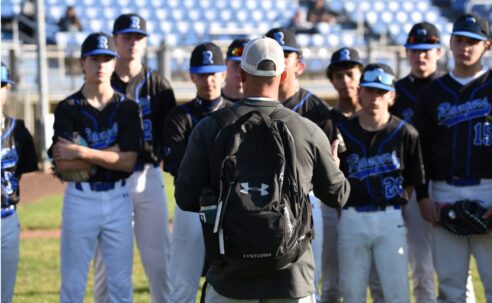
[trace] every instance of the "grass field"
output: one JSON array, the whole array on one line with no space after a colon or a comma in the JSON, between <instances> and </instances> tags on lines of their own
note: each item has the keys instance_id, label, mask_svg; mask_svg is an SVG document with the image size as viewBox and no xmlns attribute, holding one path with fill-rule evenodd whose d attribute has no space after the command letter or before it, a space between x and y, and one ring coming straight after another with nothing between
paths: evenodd
<instances>
[{"instance_id":1,"label":"grass field","mask_svg":"<svg viewBox=\"0 0 492 303\"><path fill-rule=\"evenodd\" d=\"M41 238L23 239L21 243L21 252L14 299L14 303L54 303L59 301L60 276L59 239L53 238L47 239ZM61 217L62 195L59 195L41 199L37 202L19 206L19 215L22 230L49 230L58 229L61 224ZM145 303L150 302L149 291L137 248L135 250L133 272L134 303ZM164 177L168 201L168 208L171 222L173 217L175 204L173 193L174 189L172 178L166 173ZM476 294L476 303L485 303L483 287L477 274L475 261L473 259L471 263L473 281ZM88 279L85 303L93 302L92 297L92 269Z\"/></svg>"}]
</instances>

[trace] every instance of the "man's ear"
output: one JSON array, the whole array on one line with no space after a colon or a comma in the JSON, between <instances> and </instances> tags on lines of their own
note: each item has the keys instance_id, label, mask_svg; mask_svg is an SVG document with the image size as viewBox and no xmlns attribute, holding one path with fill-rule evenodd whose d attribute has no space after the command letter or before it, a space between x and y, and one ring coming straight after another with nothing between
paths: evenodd
<instances>
[{"instance_id":1,"label":"man's ear","mask_svg":"<svg viewBox=\"0 0 492 303\"><path fill-rule=\"evenodd\" d=\"M240 80L243 84L246 80L246 72L242 69L241 68L239 73L240 79Z\"/></svg>"},{"instance_id":2,"label":"man's ear","mask_svg":"<svg viewBox=\"0 0 492 303\"><path fill-rule=\"evenodd\" d=\"M287 76L287 72L284 70L281 75L280 79L280 83L281 85L285 83Z\"/></svg>"},{"instance_id":3,"label":"man's ear","mask_svg":"<svg viewBox=\"0 0 492 303\"><path fill-rule=\"evenodd\" d=\"M305 64L302 59L298 59L297 61L296 68L296 76L298 77L302 75L305 70Z\"/></svg>"},{"instance_id":4,"label":"man's ear","mask_svg":"<svg viewBox=\"0 0 492 303\"><path fill-rule=\"evenodd\" d=\"M491 39L489 39L485 41L485 48L486 50L490 50L491 46Z\"/></svg>"}]
</instances>

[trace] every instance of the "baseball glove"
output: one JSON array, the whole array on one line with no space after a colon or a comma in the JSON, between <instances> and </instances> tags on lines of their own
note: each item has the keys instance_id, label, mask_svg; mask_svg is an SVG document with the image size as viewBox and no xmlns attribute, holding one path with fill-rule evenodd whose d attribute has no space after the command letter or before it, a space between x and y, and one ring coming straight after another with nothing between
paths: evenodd
<instances>
[{"instance_id":1,"label":"baseball glove","mask_svg":"<svg viewBox=\"0 0 492 303\"><path fill-rule=\"evenodd\" d=\"M481 206L477 201L465 200L460 200L453 204L448 205L440 209L439 222L441 226L451 233L457 236L466 237L476 234L485 234L489 232L492 227L492 218L486 219L481 218L487 209Z\"/></svg>"},{"instance_id":2,"label":"baseball glove","mask_svg":"<svg viewBox=\"0 0 492 303\"><path fill-rule=\"evenodd\" d=\"M58 169L54 165L53 169L55 176L59 178L60 180L70 182L83 182L87 181L96 173L97 169L95 166L86 169L76 170L66 170L62 171ZM89 146L86 140L75 131L72 137L72 141L76 144L84 146Z\"/></svg>"}]
</instances>

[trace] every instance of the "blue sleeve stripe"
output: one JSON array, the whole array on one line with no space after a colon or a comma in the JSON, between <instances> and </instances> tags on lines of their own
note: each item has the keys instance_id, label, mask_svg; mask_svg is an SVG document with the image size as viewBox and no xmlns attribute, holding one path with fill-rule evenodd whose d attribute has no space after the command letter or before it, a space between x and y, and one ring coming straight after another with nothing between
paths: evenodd
<instances>
[{"instance_id":1,"label":"blue sleeve stripe","mask_svg":"<svg viewBox=\"0 0 492 303\"><path fill-rule=\"evenodd\" d=\"M416 102L417 100L416 96L412 95L403 85L398 82L396 84L396 88L401 90L412 102Z\"/></svg>"},{"instance_id":2,"label":"blue sleeve stripe","mask_svg":"<svg viewBox=\"0 0 492 303\"><path fill-rule=\"evenodd\" d=\"M307 92L309 93L297 104L292 108L292 110L297 112L297 111L308 99L312 94L311 92Z\"/></svg>"},{"instance_id":3,"label":"blue sleeve stripe","mask_svg":"<svg viewBox=\"0 0 492 303\"><path fill-rule=\"evenodd\" d=\"M14 119L12 119L12 122L9 128L10 129L6 129L8 130L4 132L1 138L2 145L3 145L3 141L7 138L9 137L12 132L16 124L16 120Z\"/></svg>"}]
</instances>

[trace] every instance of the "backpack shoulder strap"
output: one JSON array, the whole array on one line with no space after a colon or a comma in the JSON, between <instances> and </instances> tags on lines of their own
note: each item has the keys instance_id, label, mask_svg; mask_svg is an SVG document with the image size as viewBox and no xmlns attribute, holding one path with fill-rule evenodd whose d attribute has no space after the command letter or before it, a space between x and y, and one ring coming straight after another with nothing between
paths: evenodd
<instances>
[{"instance_id":1,"label":"backpack shoulder strap","mask_svg":"<svg viewBox=\"0 0 492 303\"><path fill-rule=\"evenodd\" d=\"M220 111L217 115L217 119L219 123L223 126L234 123L238 118L238 117L234 111L233 112L232 107L227 107L223 109L225 110Z\"/></svg>"}]
</instances>

